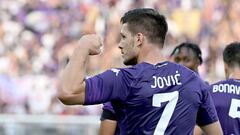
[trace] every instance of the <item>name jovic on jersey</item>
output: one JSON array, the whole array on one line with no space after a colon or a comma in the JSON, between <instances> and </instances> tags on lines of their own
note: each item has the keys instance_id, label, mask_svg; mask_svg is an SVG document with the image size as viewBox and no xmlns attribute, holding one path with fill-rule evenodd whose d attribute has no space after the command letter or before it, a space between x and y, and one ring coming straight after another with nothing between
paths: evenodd
<instances>
[{"instance_id":1,"label":"name jovic on jersey","mask_svg":"<svg viewBox=\"0 0 240 135\"><path fill-rule=\"evenodd\" d=\"M179 81L179 77L181 76L178 72L177 70L175 75L171 75L160 77L162 76L152 76L154 80L154 84L150 86L152 87L150 88L157 88L155 87L162 88L168 86L180 85L183 84Z\"/></svg>"},{"instance_id":2,"label":"name jovic on jersey","mask_svg":"<svg viewBox=\"0 0 240 135\"><path fill-rule=\"evenodd\" d=\"M112 69L90 78L86 79L85 105L97 104L111 101L113 107L121 134L132 135L179 135L192 135L194 127L196 124L203 126L217 121L218 120L214 106L209 91L207 90L208 86L205 82L201 80L197 74L181 65L169 62L163 62L155 65L143 62L132 67L126 68Z\"/></svg>"}]
</instances>

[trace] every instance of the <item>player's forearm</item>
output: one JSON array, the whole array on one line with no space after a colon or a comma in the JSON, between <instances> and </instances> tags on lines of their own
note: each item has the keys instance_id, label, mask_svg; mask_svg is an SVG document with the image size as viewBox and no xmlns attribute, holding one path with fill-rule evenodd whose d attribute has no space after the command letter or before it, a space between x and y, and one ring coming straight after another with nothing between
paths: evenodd
<instances>
[{"instance_id":1,"label":"player's forearm","mask_svg":"<svg viewBox=\"0 0 240 135\"><path fill-rule=\"evenodd\" d=\"M61 88L62 92L63 92L67 94L78 94L83 91L82 86L84 82L84 77L85 77L87 61L89 54L88 50L80 47L76 48L73 54L70 58L70 60L68 64L62 72L60 79Z\"/></svg>"}]
</instances>

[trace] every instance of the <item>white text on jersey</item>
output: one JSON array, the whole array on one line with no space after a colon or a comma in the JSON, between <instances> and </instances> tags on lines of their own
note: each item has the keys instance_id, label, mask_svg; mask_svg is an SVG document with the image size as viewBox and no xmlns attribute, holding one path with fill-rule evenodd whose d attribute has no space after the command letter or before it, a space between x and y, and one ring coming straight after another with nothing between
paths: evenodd
<instances>
[{"instance_id":1,"label":"white text on jersey","mask_svg":"<svg viewBox=\"0 0 240 135\"><path fill-rule=\"evenodd\" d=\"M115 75L118 76L118 73L121 71L118 69L117 69L114 68L110 70L112 71L117 74Z\"/></svg>"},{"instance_id":2,"label":"white text on jersey","mask_svg":"<svg viewBox=\"0 0 240 135\"><path fill-rule=\"evenodd\" d=\"M240 95L240 86L235 85L231 84L232 85L226 84L220 84L216 85L213 85L213 90L212 88L213 92L213 93L217 92L235 94Z\"/></svg>"},{"instance_id":3,"label":"white text on jersey","mask_svg":"<svg viewBox=\"0 0 240 135\"><path fill-rule=\"evenodd\" d=\"M179 85L183 84L179 81L179 77L181 76L178 72L177 70L175 75L163 76L164 77L156 76L152 76L154 80L154 84L150 86L152 87L150 88L157 88L155 87L162 88L166 86Z\"/></svg>"}]
</instances>

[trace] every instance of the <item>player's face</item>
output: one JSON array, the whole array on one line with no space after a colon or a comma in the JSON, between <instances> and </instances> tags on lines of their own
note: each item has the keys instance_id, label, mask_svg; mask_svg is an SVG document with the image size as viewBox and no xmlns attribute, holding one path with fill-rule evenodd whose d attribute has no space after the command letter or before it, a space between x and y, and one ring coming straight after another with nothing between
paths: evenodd
<instances>
[{"instance_id":1,"label":"player's face","mask_svg":"<svg viewBox=\"0 0 240 135\"><path fill-rule=\"evenodd\" d=\"M122 57L123 59L123 63L126 65L136 65L137 63L138 48L135 42L134 34L133 36L129 30L128 29L128 25L126 23L122 25L120 33L121 39L119 43L119 47L121 50Z\"/></svg>"},{"instance_id":2,"label":"player's face","mask_svg":"<svg viewBox=\"0 0 240 135\"><path fill-rule=\"evenodd\" d=\"M179 51L174 54L173 57L174 62L178 63L185 66L194 71L197 72L198 68L199 64L200 66L198 58L196 57L192 49L189 49L185 47L183 47L179 49Z\"/></svg>"}]
</instances>

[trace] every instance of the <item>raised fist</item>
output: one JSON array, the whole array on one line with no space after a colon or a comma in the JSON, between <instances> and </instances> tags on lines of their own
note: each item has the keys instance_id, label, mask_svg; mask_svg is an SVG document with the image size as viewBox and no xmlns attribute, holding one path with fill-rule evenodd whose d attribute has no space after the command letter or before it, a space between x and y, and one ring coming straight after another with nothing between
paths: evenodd
<instances>
[{"instance_id":1,"label":"raised fist","mask_svg":"<svg viewBox=\"0 0 240 135\"><path fill-rule=\"evenodd\" d=\"M101 53L102 52L103 44L101 39L100 36L99 36L95 34L91 34L89 35L85 35L82 37L81 38L79 41L79 46L80 44L81 48L87 49L87 50L89 53L89 55L97 55Z\"/></svg>"}]
</instances>

